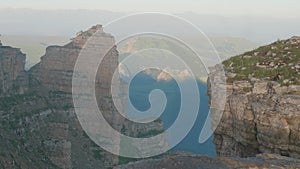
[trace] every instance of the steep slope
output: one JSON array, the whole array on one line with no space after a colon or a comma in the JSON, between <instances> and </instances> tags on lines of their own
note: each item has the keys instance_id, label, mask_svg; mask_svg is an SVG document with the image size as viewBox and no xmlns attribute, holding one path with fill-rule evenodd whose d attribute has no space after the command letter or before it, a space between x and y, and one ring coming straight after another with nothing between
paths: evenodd
<instances>
[{"instance_id":1,"label":"steep slope","mask_svg":"<svg viewBox=\"0 0 300 169\"><path fill-rule=\"evenodd\" d=\"M264 79L266 80L275 81L283 85L290 85L295 84L300 85L300 37L295 37L285 40L279 40L269 45L260 47L258 49L248 52L247 52L242 55L231 58L225 61L224 64L228 72L232 73L228 79L229 81L244 80Z\"/></svg>"},{"instance_id":2,"label":"steep slope","mask_svg":"<svg viewBox=\"0 0 300 169\"><path fill-rule=\"evenodd\" d=\"M118 156L113 155L103 150L92 141L89 138L82 129L77 118L73 107L71 91L72 89L72 79L74 64L83 45L90 36L95 32L102 29L101 25L97 25L79 35L71 42L64 46L48 46L45 56L42 57L42 61L33 68L27 72L24 72L25 56L17 49L6 47L0 47L1 56L2 74L7 75L1 79L2 84L8 84L3 87L4 92L10 93L5 97L1 97L0 106L0 124L1 128L0 137L0 166L3 168L95 168L107 168L112 166L118 164ZM118 59L117 51L109 53L108 60L104 60L105 68L118 65L117 57ZM106 110L107 114L111 119L116 110L106 106L102 102L99 106ZM105 92L99 95L107 98L109 94L109 87L105 86L98 90ZM24 93L10 92L13 85L23 89ZM110 79L102 78L99 84L109 84ZM112 39L113 37L103 33L103 36L108 37ZM113 67L106 72L113 72Z\"/></svg>"},{"instance_id":3,"label":"steep slope","mask_svg":"<svg viewBox=\"0 0 300 169\"><path fill-rule=\"evenodd\" d=\"M7 74L4 78L2 75L0 80L1 84L6 84L3 97L0 98L0 168L10 169L21 168L21 169L60 168L68 169L70 168L79 169L110 168L118 164L132 160L132 159L121 158L104 150L94 143L87 135L82 128L78 120L74 109L72 95L72 80L74 65L83 46L88 39L97 31L102 39L101 44L105 46L109 45L115 40L112 36L104 32L101 25L97 25L84 32L80 32L71 42L63 46L49 46L46 51L40 62L27 72L24 71L25 57L18 49L7 47L0 47L0 54L4 53L4 56L0 55L0 61L5 66L1 67L0 74ZM145 125L136 125L126 120L120 115L112 104L112 99L110 87L111 78L118 64L118 52L114 46L104 58L98 70L96 78L96 94L98 103L98 107L102 110L104 116L111 126L118 131L131 136L135 136L142 135L147 137L154 130L162 130L162 123L158 121ZM127 104L125 98L124 105Z\"/></svg>"},{"instance_id":4,"label":"steep slope","mask_svg":"<svg viewBox=\"0 0 300 169\"><path fill-rule=\"evenodd\" d=\"M14 87L13 85L19 75L23 72L24 72L25 56L20 50L21 49L13 48L8 46L4 46L0 45L0 97L3 96L8 95L8 94L13 92Z\"/></svg>"},{"instance_id":5,"label":"steep slope","mask_svg":"<svg viewBox=\"0 0 300 169\"><path fill-rule=\"evenodd\" d=\"M300 58L300 37L292 37L291 39L279 41L269 45L261 47L253 51L232 58L224 62L227 79L226 89L227 89L225 110L216 110L211 108L212 116L216 115L221 111L223 111L223 117L215 132L215 137L214 142L216 146L218 155L223 156L248 157L261 153L274 153L286 156L300 158L300 132L299 128L300 124L300 88L299 84ZM221 64L211 68L208 82L209 86L213 85L221 87L222 84L216 84L218 77L216 72L220 71ZM216 102L219 94L215 92L216 95L211 95L211 91L207 92L211 97L211 103Z\"/></svg>"}]
</instances>

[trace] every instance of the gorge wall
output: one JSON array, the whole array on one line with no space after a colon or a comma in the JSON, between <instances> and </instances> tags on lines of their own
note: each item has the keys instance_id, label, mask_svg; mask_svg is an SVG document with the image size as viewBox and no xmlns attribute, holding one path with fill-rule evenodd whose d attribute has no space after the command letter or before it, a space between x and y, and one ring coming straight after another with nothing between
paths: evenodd
<instances>
[{"instance_id":1,"label":"gorge wall","mask_svg":"<svg viewBox=\"0 0 300 169\"><path fill-rule=\"evenodd\" d=\"M272 153L296 158L300 158L300 95L299 72L300 68L299 55L300 41L297 36L285 41L280 41L224 62L227 79L226 84L219 84L218 72L223 68L219 64L211 69L208 84L217 86L224 85L227 89L225 110L210 109L213 116L223 110L223 116L215 134L214 142L219 156L232 156L234 157L213 159L205 157L183 154L147 160L118 167L116 168L151 168L155 167L176 168L191 168L207 166L211 168L248 168L252 167L261 168L268 168L276 166L278 168L299 168L300 164L299 160L270 154L256 155L262 153ZM76 37L68 44L64 46L49 46L40 63L27 72L24 73L25 55L15 48L0 46L0 151L0 168L11 169L20 168L24 169L57 168L76 168L81 169L110 168L120 163L120 158L107 152L91 141L82 128L76 116L71 95L73 70L75 63L80 51L85 43L94 32L99 31L101 36L109 41L113 41L113 37L103 32L101 26L97 25L87 31L78 33ZM104 111L104 115L115 129L125 134L138 137L154 133L150 131L162 131L163 124L159 121L145 125L137 126L129 122L119 115L113 106L111 100L110 86L111 76L118 63L118 52L114 46L104 59L104 63L100 67L96 82L98 105ZM213 95L210 87L208 93L211 97L211 101L218 101L219 95ZM246 159L237 157L251 157Z\"/></svg>"},{"instance_id":2,"label":"gorge wall","mask_svg":"<svg viewBox=\"0 0 300 169\"><path fill-rule=\"evenodd\" d=\"M105 168L110 168L120 163L120 157L112 154L106 151L94 143L87 135L82 128L77 118L74 108L72 96L72 80L75 63L83 47L93 34L97 32L97 36L101 38L99 51L106 49L108 45L114 44L114 37L104 32L101 25L97 25L84 32L79 32L76 37L71 40L71 42L63 46L51 46L47 47L45 55L41 57L41 61L27 72L24 71L25 61L25 55L15 48L0 46L0 115L0 168L11 169L19 168L23 169L58 168L68 169L73 168L84 169ZM146 125L137 126L126 120L119 114L113 104L112 99L110 85L112 76L118 65L118 52L115 45L108 52L101 63L97 72L95 88L98 106L106 119L114 129L130 136L137 136L141 135L146 136L154 130L162 130L163 126L160 122L156 122ZM124 112L126 108L126 100L124 100Z\"/></svg>"},{"instance_id":3,"label":"gorge wall","mask_svg":"<svg viewBox=\"0 0 300 169\"><path fill-rule=\"evenodd\" d=\"M87 40L97 31L105 38L113 42L113 37L103 32L101 25L96 25L87 31L81 32L68 44L64 46L51 46L47 48L45 55L41 58L41 62L36 65L27 72L24 71L25 61L25 55L15 48L0 46L0 87L0 129L0 168L4 168L8 169L13 168L76 168L107 168L117 164L120 158L103 150L90 139L83 130L76 116L71 95L72 87L72 79L74 66L80 51ZM107 98L110 94L110 77L118 64L118 53L114 47L104 59L103 66L100 71L106 71L99 75L96 87L99 91L98 95ZM115 109L106 105L105 102L99 102L99 107L105 110L110 122L113 122L113 116L117 113ZM114 121L116 126L121 126L121 121Z\"/></svg>"},{"instance_id":4,"label":"gorge wall","mask_svg":"<svg viewBox=\"0 0 300 169\"><path fill-rule=\"evenodd\" d=\"M219 110L211 109L212 116L222 112L223 116L215 132L214 142L219 156L248 157L261 153L273 153L296 158L300 158L300 100L299 69L299 54L300 38L294 37L290 39L276 42L270 45L262 47L224 62L227 80L226 89L226 104L224 110ZM222 70L222 64L211 68L208 83L211 85L219 86L223 84L218 84L218 71ZM219 97L217 92L212 95L209 87L209 94L212 102L216 101Z\"/></svg>"},{"instance_id":5,"label":"gorge wall","mask_svg":"<svg viewBox=\"0 0 300 169\"><path fill-rule=\"evenodd\" d=\"M82 49L87 41L91 36L97 32L98 36L101 36L101 41L102 49L98 49L101 51L106 49L108 45L114 44L114 37L111 35L103 32L103 29L101 25L97 25L84 32L79 32L75 38L73 38L71 42L63 46L51 46L47 47L45 55L41 57L41 62L34 66L29 72L44 86L49 89L63 91L63 92L72 93L72 80L74 68L76 62L79 54ZM108 86L104 88L110 87L109 84L111 80L112 74L118 65L118 53L115 47L104 57L103 63L100 67L98 71L101 72L97 78L97 88L101 86ZM100 76L106 76L104 77L98 77ZM103 79L100 82L99 79Z\"/></svg>"},{"instance_id":6,"label":"gorge wall","mask_svg":"<svg viewBox=\"0 0 300 169\"><path fill-rule=\"evenodd\" d=\"M116 169L162 168L171 169L195 169L193 168L210 169L226 168L235 169L261 169L272 168L285 169L287 168L296 169L300 168L300 80L300 61L299 57L300 47L300 37L293 37L287 40L278 41L271 44L232 58L210 68L209 78L207 82L208 86L208 95L210 98L211 124L216 124L217 128L214 132L214 143L216 147L218 157L214 158L186 153L181 152L164 156L159 158L143 160L116 167ZM223 102L220 100L225 93L224 88L226 92L225 108L222 107ZM221 122L216 120L221 116Z\"/></svg>"},{"instance_id":7,"label":"gorge wall","mask_svg":"<svg viewBox=\"0 0 300 169\"><path fill-rule=\"evenodd\" d=\"M26 56L22 53L20 49L10 47L6 46L2 46L0 43L0 97L3 96L8 95L13 92L14 88L14 83L17 79L18 76L23 72L24 72L24 68Z\"/></svg>"}]
</instances>

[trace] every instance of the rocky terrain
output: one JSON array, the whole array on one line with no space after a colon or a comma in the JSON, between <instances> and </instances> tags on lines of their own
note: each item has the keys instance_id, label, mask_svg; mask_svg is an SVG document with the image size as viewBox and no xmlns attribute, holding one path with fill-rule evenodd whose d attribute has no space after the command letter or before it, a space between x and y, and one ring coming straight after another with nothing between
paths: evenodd
<instances>
[{"instance_id":1,"label":"rocky terrain","mask_svg":"<svg viewBox=\"0 0 300 169\"><path fill-rule=\"evenodd\" d=\"M271 44L232 58L224 62L224 66L218 65L210 69L209 86L225 85L227 89L225 110L210 109L213 116L223 110L223 116L215 134L214 142L217 148L218 158L212 158L184 153L178 153L157 158L144 160L121 166L116 165L126 163L132 160L113 155L103 150L92 141L82 129L74 111L71 93L73 71L74 65L80 51L85 43L93 33L100 30L100 36L104 39L103 43L115 41L112 36L102 31L102 26L98 25L84 32L79 32L71 42L63 46L51 46L47 48L45 55L41 58L41 62L26 72L24 71L25 55L18 49L1 45L0 50L0 150L0 168L11 169L69 168L80 169L109 168L113 167L122 169L147 168L242 168L300 168L300 111L299 56L300 38L296 37ZM114 46L108 53L98 71L96 82L98 107L105 111L104 115L114 128L124 134L137 137L145 137L156 134L162 131L162 122L158 121L148 124L136 125L121 117L111 104L110 83L112 74L118 63L118 52ZM224 68L226 70L227 84L218 84L218 71ZM219 97L213 94L210 87L208 93L211 97L211 102L216 102Z\"/></svg>"},{"instance_id":2,"label":"rocky terrain","mask_svg":"<svg viewBox=\"0 0 300 169\"><path fill-rule=\"evenodd\" d=\"M225 66L229 74L228 79L229 82L235 81L246 80L265 79L263 80L275 81L282 85L300 85L300 57L299 59L300 51L300 37L295 36L286 40L279 40L269 45L260 47L253 51L247 52L242 55L230 58L223 63Z\"/></svg>"},{"instance_id":3,"label":"rocky terrain","mask_svg":"<svg viewBox=\"0 0 300 169\"><path fill-rule=\"evenodd\" d=\"M300 37L293 37L290 39L276 42L270 45L264 46L252 51L239 56L234 57L224 62L223 65L218 65L211 67L208 82L208 95L210 96L211 118L212 123L216 123L216 117L222 115L221 120L214 134L214 143L216 147L218 157L214 158L184 153L178 153L155 159L144 160L117 167L115 169L140 169L144 168L187 169L192 169L196 168L203 169L225 168L248 169L252 168L263 169L272 168L276 169L293 168L297 169L300 168L300 106L300 97L299 72L298 65L300 65L299 59ZM224 87L226 90L226 99L225 110L221 109L222 102L220 100ZM220 83L223 77L221 71L225 70L227 84Z\"/></svg>"},{"instance_id":4,"label":"rocky terrain","mask_svg":"<svg viewBox=\"0 0 300 169\"><path fill-rule=\"evenodd\" d=\"M141 160L137 162L133 162L126 165L116 167L113 169L142 169L146 168L153 169L271 169L269 168L276 169L299 169L300 164L300 160L280 156L272 154L260 154L255 157L245 158L237 158L231 157L223 158L225 157L211 158L206 156L196 155L185 153L180 152L168 156L156 159Z\"/></svg>"},{"instance_id":5,"label":"rocky terrain","mask_svg":"<svg viewBox=\"0 0 300 169\"><path fill-rule=\"evenodd\" d=\"M265 46L239 56L234 57L224 62L227 79L226 103L222 118L215 133L214 142L219 156L250 157L260 153L273 153L296 158L300 158L300 102L299 67L300 37L292 37L291 39L278 41L270 45ZM220 71L222 66L218 65L211 69L209 83L219 86L215 82L218 77L216 72ZM216 101L218 96L211 95L211 102ZM212 109L212 114L219 113L219 110Z\"/></svg>"},{"instance_id":6,"label":"rocky terrain","mask_svg":"<svg viewBox=\"0 0 300 169\"><path fill-rule=\"evenodd\" d=\"M3 96L8 95L13 92L14 86L14 81L16 81L18 76L23 72L24 72L24 66L26 57L25 56L19 49L6 46L2 46L2 44L0 44L0 93L0 97Z\"/></svg>"},{"instance_id":7,"label":"rocky terrain","mask_svg":"<svg viewBox=\"0 0 300 169\"><path fill-rule=\"evenodd\" d=\"M80 51L85 43L96 31L103 40L102 45L113 43L114 39L111 35L103 32L101 25L97 25L84 32L79 32L75 38L69 43L63 46L49 46L46 51L40 62L28 71L24 72L25 58L25 54L21 53L19 49L4 46L0 46L0 88L0 168L11 169L19 168L24 169L59 168L68 169L72 168L79 169L110 168L114 166L131 160L113 155L105 151L93 142L82 129L80 124L76 116L71 95L73 70L75 63ZM114 46L105 57L98 71L96 82L96 89L98 101L98 106L102 109L107 120L115 129L125 134L144 137L151 134L154 131L162 130L162 126L161 122L156 122L147 125L137 126L127 121L118 114L116 109L111 104L110 82L112 74L118 64L118 53Z\"/></svg>"},{"instance_id":8,"label":"rocky terrain","mask_svg":"<svg viewBox=\"0 0 300 169\"><path fill-rule=\"evenodd\" d=\"M119 157L106 152L90 140L81 127L77 119L73 106L71 93L72 85L73 68L81 48L87 39L94 33L102 27L100 26L95 26L79 35L71 42L64 46L52 46L48 47L45 54L42 58L40 63L35 66L27 72L24 72L25 56L20 50L9 47L0 47L1 69L1 81L3 85L2 90L10 94L5 97L1 97L0 108L1 124L0 141L1 139L0 168L95 168L106 168L118 164ZM117 58L117 52L111 52L108 57L113 58ZM102 84L106 84L111 79L102 79ZM112 59L116 64L105 63L114 66L118 64L117 59ZM106 108L112 115L115 109ZM107 86L102 85L104 90L109 91ZM107 37L113 40L113 37L103 33ZM9 90L14 88L15 92ZM106 96L110 92L105 92Z\"/></svg>"}]
</instances>

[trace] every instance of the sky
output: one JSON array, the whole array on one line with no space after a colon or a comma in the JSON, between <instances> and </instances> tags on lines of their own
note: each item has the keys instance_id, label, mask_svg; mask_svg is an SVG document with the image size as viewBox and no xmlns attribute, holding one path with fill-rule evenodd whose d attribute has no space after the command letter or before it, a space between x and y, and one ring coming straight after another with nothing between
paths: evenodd
<instances>
[{"instance_id":1,"label":"sky","mask_svg":"<svg viewBox=\"0 0 300 169\"><path fill-rule=\"evenodd\" d=\"M131 13L140 12L159 12L175 14L188 20L200 28L205 33L212 36L235 37L240 37L261 44L265 44L280 39L286 39L295 35L300 36L300 0L193 0L0 0L0 34L5 35L47 36L55 36L72 37L80 30L85 30L96 24L106 24L113 20Z\"/></svg>"},{"instance_id":2,"label":"sky","mask_svg":"<svg viewBox=\"0 0 300 169\"><path fill-rule=\"evenodd\" d=\"M300 0L0 0L0 8L21 8L44 9L98 9L119 12L165 12L169 13L188 12L194 12L200 14L227 15L230 16L263 16L283 18L300 18Z\"/></svg>"}]
</instances>

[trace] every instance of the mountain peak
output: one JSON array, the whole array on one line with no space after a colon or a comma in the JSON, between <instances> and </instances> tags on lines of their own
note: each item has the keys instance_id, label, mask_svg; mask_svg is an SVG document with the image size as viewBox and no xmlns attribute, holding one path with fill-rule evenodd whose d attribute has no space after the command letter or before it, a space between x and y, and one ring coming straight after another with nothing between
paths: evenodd
<instances>
[{"instance_id":1,"label":"mountain peak","mask_svg":"<svg viewBox=\"0 0 300 169\"><path fill-rule=\"evenodd\" d=\"M95 33L99 31L100 33L104 33L103 28L103 26L99 24L98 24L94 26L93 26L89 29L86 31L81 31L77 33L75 38L72 38L70 43L66 45L65 46L65 47L69 47L82 48L88 39Z\"/></svg>"}]
</instances>

